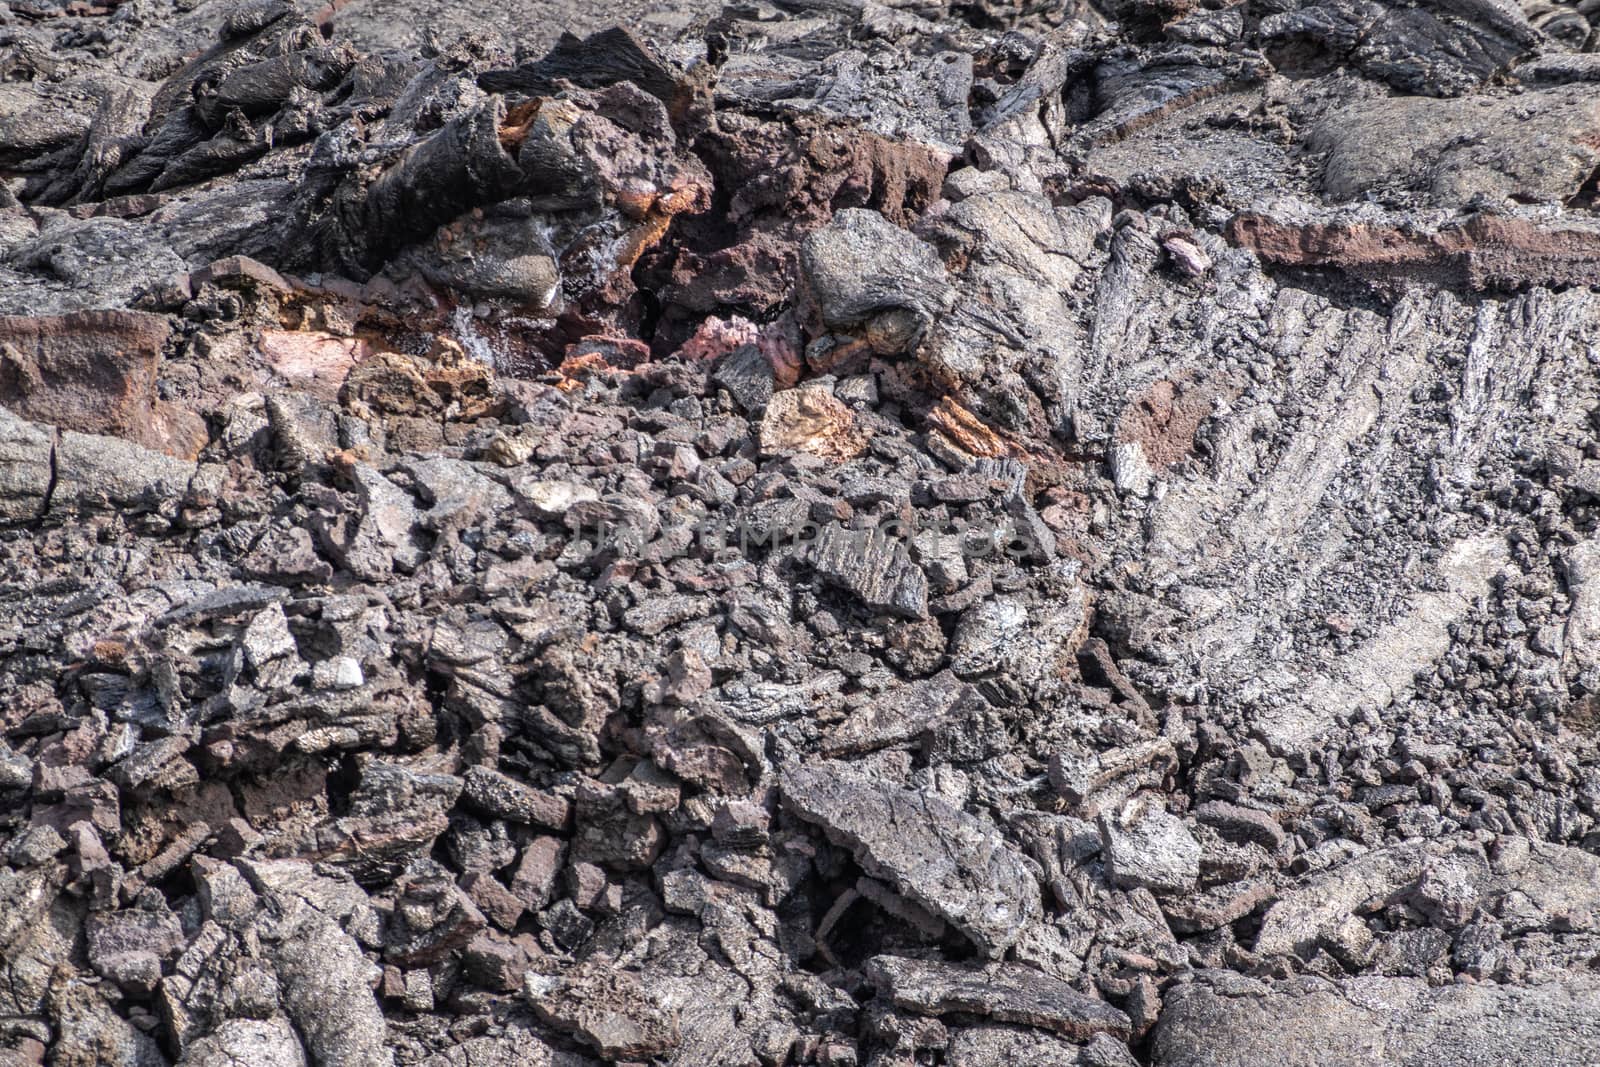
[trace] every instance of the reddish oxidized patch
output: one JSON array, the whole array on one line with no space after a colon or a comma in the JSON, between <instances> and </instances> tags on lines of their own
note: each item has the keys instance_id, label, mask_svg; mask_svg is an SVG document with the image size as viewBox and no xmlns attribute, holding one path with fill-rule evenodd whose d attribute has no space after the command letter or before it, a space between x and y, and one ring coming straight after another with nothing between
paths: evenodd
<instances>
[{"instance_id":1,"label":"reddish oxidized patch","mask_svg":"<svg viewBox=\"0 0 1600 1067\"><path fill-rule=\"evenodd\" d=\"M1116 438L1119 443L1139 443L1147 461L1155 471L1164 470L1192 452L1196 433L1204 420L1211 414L1216 388L1201 388L1187 377L1176 381L1161 380L1154 383L1124 411L1118 425Z\"/></svg>"},{"instance_id":2,"label":"reddish oxidized patch","mask_svg":"<svg viewBox=\"0 0 1600 1067\"><path fill-rule=\"evenodd\" d=\"M740 316L735 315L728 319L712 316L705 319L690 338L675 353L675 357L688 361L713 361L746 344L757 344L761 331L755 324Z\"/></svg>"},{"instance_id":3,"label":"reddish oxidized patch","mask_svg":"<svg viewBox=\"0 0 1600 1067\"><path fill-rule=\"evenodd\" d=\"M677 349L673 356L686 361L714 361L746 344L755 344L773 369L778 388L792 388L799 380L805 362L797 346L792 322L785 317L760 327L741 316L735 315L726 319L715 316L706 318L687 341Z\"/></svg>"},{"instance_id":4,"label":"reddish oxidized patch","mask_svg":"<svg viewBox=\"0 0 1600 1067\"><path fill-rule=\"evenodd\" d=\"M574 390L593 377L614 371L631 371L650 360L649 346L635 339L598 335L592 335L567 346L565 357L557 369L556 387L564 391Z\"/></svg>"},{"instance_id":5,"label":"reddish oxidized patch","mask_svg":"<svg viewBox=\"0 0 1600 1067\"><path fill-rule=\"evenodd\" d=\"M774 370L777 388L790 388L799 381L804 362L803 355L798 344L799 338L791 317L787 314L763 327L756 341L757 346Z\"/></svg>"},{"instance_id":6,"label":"reddish oxidized patch","mask_svg":"<svg viewBox=\"0 0 1600 1067\"><path fill-rule=\"evenodd\" d=\"M330 399L335 397L353 366L369 357L372 351L366 341L353 337L341 337L319 331L264 329L257 347L275 372L316 394Z\"/></svg>"}]
</instances>

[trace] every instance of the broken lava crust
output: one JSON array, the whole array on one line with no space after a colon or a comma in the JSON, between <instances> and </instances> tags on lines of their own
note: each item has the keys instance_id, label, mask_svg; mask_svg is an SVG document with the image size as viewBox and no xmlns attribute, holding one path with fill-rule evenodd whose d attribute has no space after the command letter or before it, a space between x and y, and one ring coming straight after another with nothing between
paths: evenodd
<instances>
[{"instance_id":1,"label":"broken lava crust","mask_svg":"<svg viewBox=\"0 0 1600 1067\"><path fill-rule=\"evenodd\" d=\"M1593 0L700 0L527 0L14 0L0 4L0 1067L1500 1067L1587 1067L1600 1055L1600 8Z\"/></svg>"}]
</instances>

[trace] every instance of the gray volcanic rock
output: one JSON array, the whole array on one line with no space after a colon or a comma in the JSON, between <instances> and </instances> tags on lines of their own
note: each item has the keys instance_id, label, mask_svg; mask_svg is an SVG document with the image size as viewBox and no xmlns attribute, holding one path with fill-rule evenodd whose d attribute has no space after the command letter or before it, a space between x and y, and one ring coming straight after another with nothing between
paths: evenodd
<instances>
[{"instance_id":1,"label":"gray volcanic rock","mask_svg":"<svg viewBox=\"0 0 1600 1067\"><path fill-rule=\"evenodd\" d=\"M1541 37L1516 5L1488 1L1462 4L1408 3L1388 6L1357 0L1336 0L1330 3L1297 4L1264 20L1260 30L1264 43L1285 48L1298 44L1326 51L1405 92L1449 96L1468 91L1538 47Z\"/></svg>"},{"instance_id":2,"label":"gray volcanic rock","mask_svg":"<svg viewBox=\"0 0 1600 1067\"><path fill-rule=\"evenodd\" d=\"M492 9L478 0L13 0L0 17L0 1064L492 1067L821 1065L825 1067L1590 1063L1600 924L1600 110L1600 10L1592 0L1286 0L1235 6L1179 0L541 1Z\"/></svg>"},{"instance_id":3,"label":"gray volcanic rock","mask_svg":"<svg viewBox=\"0 0 1600 1067\"><path fill-rule=\"evenodd\" d=\"M1402 199L1421 191L1427 204L1457 209L1478 195L1550 203L1565 201L1600 166L1600 148L1594 147L1600 126L1600 106L1583 86L1563 86L1538 92L1530 109L1527 97L1493 102L1415 98L1365 102L1328 115L1311 130L1307 145L1326 156L1322 190L1330 200L1343 201L1365 198ZM1466 150L1461 137L1469 137L1473 146Z\"/></svg>"},{"instance_id":4,"label":"gray volcanic rock","mask_svg":"<svg viewBox=\"0 0 1600 1067\"><path fill-rule=\"evenodd\" d=\"M840 212L831 225L815 232L802 244L800 267L805 284L823 324L831 330L868 327L874 321L909 315L906 325L884 323L885 331L903 330L911 344L941 308L949 293L944 270L933 249L883 218L879 212L855 209Z\"/></svg>"},{"instance_id":5,"label":"gray volcanic rock","mask_svg":"<svg viewBox=\"0 0 1600 1067\"><path fill-rule=\"evenodd\" d=\"M966 1027L953 1033L947 1051L948 1062L954 1067L985 1067L992 1064L1024 1062L1042 1067L1130 1067L1138 1062L1120 1040L1099 1034L1085 1046L1040 1030L994 1026Z\"/></svg>"},{"instance_id":6,"label":"gray volcanic rock","mask_svg":"<svg viewBox=\"0 0 1600 1067\"><path fill-rule=\"evenodd\" d=\"M1131 1023L1123 1013L1077 991L1059 980L1019 965L1005 965L977 970L952 965L892 957L876 957L867 964L866 975L878 990L898 1007L933 1016L958 1012L1055 1031L1082 1041L1102 1032L1126 1038Z\"/></svg>"},{"instance_id":7,"label":"gray volcanic rock","mask_svg":"<svg viewBox=\"0 0 1600 1067\"><path fill-rule=\"evenodd\" d=\"M1040 912L1038 883L1025 858L1004 844L996 828L928 794L875 784L837 763L794 769L784 775L781 787L784 804L802 818L823 827L831 839L851 850L867 872L886 881L910 899L952 924L992 958L1001 955Z\"/></svg>"},{"instance_id":8,"label":"gray volcanic rock","mask_svg":"<svg viewBox=\"0 0 1600 1067\"><path fill-rule=\"evenodd\" d=\"M1374 1067L1402 1064L1406 1067L1476 1067L1509 1062L1549 1064L1553 1067L1577 1067L1590 1057L1586 1050L1596 1038L1592 1017L1598 989L1592 979L1576 978L1523 988L1488 985L1461 985L1433 988L1411 979L1357 978L1334 983L1313 979L1271 986L1233 981L1213 989L1198 983L1175 989L1153 1037L1152 1062L1160 1067L1296 1067L1335 1062Z\"/></svg>"},{"instance_id":9,"label":"gray volcanic rock","mask_svg":"<svg viewBox=\"0 0 1600 1067\"><path fill-rule=\"evenodd\" d=\"M820 578L849 592L869 610L913 619L927 617L927 579L922 570L911 560L903 543L892 535L878 529L850 530L835 525L822 529L806 551L806 558Z\"/></svg>"},{"instance_id":10,"label":"gray volcanic rock","mask_svg":"<svg viewBox=\"0 0 1600 1067\"><path fill-rule=\"evenodd\" d=\"M1147 797L1134 800L1117 812L1102 813L1099 817L1102 853L1106 861L1108 875L1114 883L1131 888L1142 887L1157 893L1179 893L1193 888L1200 871L1201 847L1183 822Z\"/></svg>"},{"instance_id":11,"label":"gray volcanic rock","mask_svg":"<svg viewBox=\"0 0 1600 1067\"><path fill-rule=\"evenodd\" d=\"M0 407L0 518L10 521L36 519L46 510L53 483L54 435L50 428L21 419Z\"/></svg>"},{"instance_id":12,"label":"gray volcanic rock","mask_svg":"<svg viewBox=\"0 0 1600 1067\"><path fill-rule=\"evenodd\" d=\"M620 973L579 976L553 981L530 973L524 990L535 1011L554 1026L574 1033L610 1060L648 1057L667 1052L679 1046L681 1037L677 1019L663 1010L652 1000L634 976Z\"/></svg>"}]
</instances>

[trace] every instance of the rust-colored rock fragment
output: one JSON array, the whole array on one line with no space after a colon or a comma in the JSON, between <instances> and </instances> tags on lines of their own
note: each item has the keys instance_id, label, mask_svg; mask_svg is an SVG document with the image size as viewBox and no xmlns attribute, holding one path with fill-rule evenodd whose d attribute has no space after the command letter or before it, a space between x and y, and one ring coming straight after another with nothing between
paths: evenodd
<instances>
[{"instance_id":1,"label":"rust-colored rock fragment","mask_svg":"<svg viewBox=\"0 0 1600 1067\"><path fill-rule=\"evenodd\" d=\"M509 154L515 154L521 147L544 102L542 98L535 98L508 109L505 118L498 131L498 138L503 149Z\"/></svg>"},{"instance_id":2,"label":"rust-colored rock fragment","mask_svg":"<svg viewBox=\"0 0 1600 1067\"><path fill-rule=\"evenodd\" d=\"M686 211L697 214L710 206L710 189L700 182L686 182L666 192L650 192L627 197L618 193L618 207L629 217L638 219L638 223L626 236L621 250L617 255L617 268L631 268L645 251L657 244L666 233L674 217Z\"/></svg>"},{"instance_id":3,"label":"rust-colored rock fragment","mask_svg":"<svg viewBox=\"0 0 1600 1067\"><path fill-rule=\"evenodd\" d=\"M1381 285L1411 280L1473 290L1516 290L1527 286L1592 285L1600 259L1600 227L1578 220L1549 225L1511 216L1480 214L1433 231L1417 231L1397 225L1357 223L1283 222L1265 214L1243 213L1232 218L1225 234L1233 244L1251 249L1268 262L1291 267L1332 267Z\"/></svg>"},{"instance_id":4,"label":"rust-colored rock fragment","mask_svg":"<svg viewBox=\"0 0 1600 1067\"><path fill-rule=\"evenodd\" d=\"M21 417L85 433L112 435L180 458L192 459L208 441L205 424L195 413L157 398L156 389L161 352L170 332L165 317L129 310L94 310L51 316L0 316L0 402Z\"/></svg>"},{"instance_id":5,"label":"rust-colored rock fragment","mask_svg":"<svg viewBox=\"0 0 1600 1067\"><path fill-rule=\"evenodd\" d=\"M946 395L928 414L930 429L941 433L964 452L976 457L998 458L1014 454L1014 449L997 432L952 398Z\"/></svg>"},{"instance_id":6,"label":"rust-colored rock fragment","mask_svg":"<svg viewBox=\"0 0 1600 1067\"><path fill-rule=\"evenodd\" d=\"M649 360L650 352L648 345L633 339L600 335L584 338L567 347L565 357L556 369L556 388L566 392L578 389L590 379L617 371L633 371Z\"/></svg>"}]
</instances>

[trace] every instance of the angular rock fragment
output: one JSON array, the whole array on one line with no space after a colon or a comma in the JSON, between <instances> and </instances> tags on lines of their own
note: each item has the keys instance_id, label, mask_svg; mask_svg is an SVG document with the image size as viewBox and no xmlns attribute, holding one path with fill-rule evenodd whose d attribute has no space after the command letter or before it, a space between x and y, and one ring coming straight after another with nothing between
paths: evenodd
<instances>
[{"instance_id":1,"label":"angular rock fragment","mask_svg":"<svg viewBox=\"0 0 1600 1067\"><path fill-rule=\"evenodd\" d=\"M424 558L415 535L421 516L411 497L385 477L369 467L358 465L350 472L361 504L360 518L353 528L330 528L324 537L325 546L340 564L359 576L371 580L379 579L395 567L412 568Z\"/></svg>"},{"instance_id":2,"label":"angular rock fragment","mask_svg":"<svg viewBox=\"0 0 1600 1067\"><path fill-rule=\"evenodd\" d=\"M629 868L648 868L664 846L664 836L657 820L652 815L636 813L628 809L626 799L620 790L597 783L586 783L578 790L574 806L575 836L572 848L574 857L587 862Z\"/></svg>"},{"instance_id":3,"label":"angular rock fragment","mask_svg":"<svg viewBox=\"0 0 1600 1067\"><path fill-rule=\"evenodd\" d=\"M1127 1016L1105 1003L1077 992L1065 983L1019 964L1003 964L981 969L881 955L870 960L865 973L879 992L899 1007L926 1014L961 1013L1055 1031L1081 1042L1102 1033L1126 1039L1130 1030Z\"/></svg>"},{"instance_id":4,"label":"angular rock fragment","mask_svg":"<svg viewBox=\"0 0 1600 1067\"><path fill-rule=\"evenodd\" d=\"M465 799L489 815L555 830L564 829L571 820L571 804L561 797L537 790L502 773L481 767L469 768L463 778Z\"/></svg>"},{"instance_id":5,"label":"angular rock fragment","mask_svg":"<svg viewBox=\"0 0 1600 1067\"><path fill-rule=\"evenodd\" d=\"M1201 847L1181 820L1147 797L1132 800L1119 811L1101 813L1098 820L1108 875L1114 883L1130 888L1145 888L1157 893L1179 893L1192 888L1199 874Z\"/></svg>"},{"instance_id":6,"label":"angular rock fragment","mask_svg":"<svg viewBox=\"0 0 1600 1067\"><path fill-rule=\"evenodd\" d=\"M55 891L65 879L66 872L60 863L23 871L0 871L0 899L5 901L4 921L0 921L0 945L9 948L26 937L50 907Z\"/></svg>"},{"instance_id":7,"label":"angular rock fragment","mask_svg":"<svg viewBox=\"0 0 1600 1067\"><path fill-rule=\"evenodd\" d=\"M926 574L909 556L905 543L890 532L877 528L854 530L830 524L821 529L804 551L804 557L819 577L828 583L849 592L869 610L915 620L928 614L928 586Z\"/></svg>"},{"instance_id":8,"label":"angular rock fragment","mask_svg":"<svg viewBox=\"0 0 1600 1067\"><path fill-rule=\"evenodd\" d=\"M960 930L987 956L999 956L1041 911L1038 882L1023 857L1004 844L994 827L928 794L873 784L839 763L787 771L782 780L783 803L803 819L821 826L833 840L850 849L864 869Z\"/></svg>"},{"instance_id":9,"label":"angular rock fragment","mask_svg":"<svg viewBox=\"0 0 1600 1067\"><path fill-rule=\"evenodd\" d=\"M1031 607L1013 597L996 597L964 611L951 636L947 651L953 672L967 680L993 675L1013 693L1047 698L1070 673L1073 656L1085 633L1086 605L1082 587L1073 581L1053 604Z\"/></svg>"},{"instance_id":10,"label":"angular rock fragment","mask_svg":"<svg viewBox=\"0 0 1600 1067\"><path fill-rule=\"evenodd\" d=\"M346 338L316 331L267 329L262 331L258 344L262 355L275 372L290 382L302 387L326 400L335 400L351 369L369 354L368 347L358 338Z\"/></svg>"},{"instance_id":11,"label":"angular rock fragment","mask_svg":"<svg viewBox=\"0 0 1600 1067\"><path fill-rule=\"evenodd\" d=\"M453 776L416 771L405 766L373 759L364 770L357 788L352 792L347 814L320 825L302 837L279 840L271 849L271 854L321 861L343 868L356 878L367 880L396 875L414 856L425 854L450 823L446 814L462 792L462 780Z\"/></svg>"},{"instance_id":12,"label":"angular rock fragment","mask_svg":"<svg viewBox=\"0 0 1600 1067\"><path fill-rule=\"evenodd\" d=\"M383 1017L371 992L370 965L355 943L330 920L319 914L307 914L284 930L275 957L284 1008L299 1031L313 1063L348 1065L362 1064L385 1065L394 1061L387 1045Z\"/></svg>"},{"instance_id":13,"label":"angular rock fragment","mask_svg":"<svg viewBox=\"0 0 1600 1067\"><path fill-rule=\"evenodd\" d=\"M55 480L50 499L51 510L68 514L86 511L124 510L135 512L174 513L195 474L195 464L115 438L62 431L53 454Z\"/></svg>"},{"instance_id":14,"label":"angular rock fragment","mask_svg":"<svg viewBox=\"0 0 1600 1067\"><path fill-rule=\"evenodd\" d=\"M850 410L827 390L815 387L802 387L777 393L766 402L760 429L760 442L763 453L773 455L791 452L802 452L837 460L851 459L866 447L866 437L855 425L855 419Z\"/></svg>"},{"instance_id":15,"label":"angular rock fragment","mask_svg":"<svg viewBox=\"0 0 1600 1067\"><path fill-rule=\"evenodd\" d=\"M25 521L40 517L47 507L54 478L54 435L49 428L19 418L0 406L0 519L9 522Z\"/></svg>"},{"instance_id":16,"label":"angular rock fragment","mask_svg":"<svg viewBox=\"0 0 1600 1067\"><path fill-rule=\"evenodd\" d=\"M233 1019L192 1043L178 1062L185 1067L231 1067L239 1063L269 1064L275 1067L308 1067L305 1053L291 1024L281 1015L268 1020Z\"/></svg>"},{"instance_id":17,"label":"angular rock fragment","mask_svg":"<svg viewBox=\"0 0 1600 1067\"><path fill-rule=\"evenodd\" d=\"M1175 769L1177 761L1171 742L1165 738L1156 738L1125 747L1097 753L1075 749L1058 751L1052 755L1049 767L1050 783L1081 818L1092 819L1103 812L1117 810L1140 790L1159 786L1164 777Z\"/></svg>"},{"instance_id":18,"label":"angular rock fragment","mask_svg":"<svg viewBox=\"0 0 1600 1067\"><path fill-rule=\"evenodd\" d=\"M731 394L742 409L751 414L762 413L774 395L775 376L773 367L757 345L745 344L738 347L720 360L712 375L712 380ZM790 436L793 431L784 426L784 438Z\"/></svg>"},{"instance_id":19,"label":"angular rock fragment","mask_svg":"<svg viewBox=\"0 0 1600 1067\"><path fill-rule=\"evenodd\" d=\"M961 682L947 671L933 677L869 701L861 708L829 731L823 743L823 753L831 757L853 756L912 741L922 736L946 716L958 717L972 712L981 699L974 688Z\"/></svg>"},{"instance_id":20,"label":"angular rock fragment","mask_svg":"<svg viewBox=\"0 0 1600 1067\"><path fill-rule=\"evenodd\" d=\"M1200 823L1214 827L1224 836L1232 840L1253 842L1273 850L1283 843L1285 835L1281 824L1267 812L1222 801L1211 801L1194 810L1194 815Z\"/></svg>"},{"instance_id":21,"label":"angular rock fragment","mask_svg":"<svg viewBox=\"0 0 1600 1067\"><path fill-rule=\"evenodd\" d=\"M425 967L439 963L454 951L468 945L486 926L482 913L458 888L442 878L424 878L411 879L403 887L396 911L394 928L386 939L385 957L397 965L408 968Z\"/></svg>"},{"instance_id":22,"label":"angular rock fragment","mask_svg":"<svg viewBox=\"0 0 1600 1067\"><path fill-rule=\"evenodd\" d=\"M88 984L61 984L51 991L50 1013L60 1021L62 1029L52 1051L52 1061L64 1064L110 1064L116 1067L158 1067L166 1062L156 1042L115 1013L101 992Z\"/></svg>"},{"instance_id":23,"label":"angular rock fragment","mask_svg":"<svg viewBox=\"0 0 1600 1067\"><path fill-rule=\"evenodd\" d=\"M535 516L546 519L560 519L574 504L599 501L599 492L592 487L579 484L555 482L539 479L519 479L511 485L520 504L532 511Z\"/></svg>"},{"instance_id":24,"label":"angular rock fragment","mask_svg":"<svg viewBox=\"0 0 1600 1067\"><path fill-rule=\"evenodd\" d=\"M1181 935L1215 930L1238 921L1274 899L1275 894L1270 880L1235 882L1163 899L1162 911L1171 930Z\"/></svg>"},{"instance_id":25,"label":"angular rock fragment","mask_svg":"<svg viewBox=\"0 0 1600 1067\"><path fill-rule=\"evenodd\" d=\"M142 910L125 911L94 917L86 924L90 961L96 971L128 990L147 994L153 992L161 977L162 963L175 955L186 943L177 918L168 911Z\"/></svg>"},{"instance_id":26,"label":"angular rock fragment","mask_svg":"<svg viewBox=\"0 0 1600 1067\"><path fill-rule=\"evenodd\" d=\"M531 973L525 979L525 993L534 1010L545 1021L591 1045L609 1059L641 1059L666 1053L677 1046L681 1037L677 1016L661 1007L636 976L628 973L593 970L559 979Z\"/></svg>"},{"instance_id":27,"label":"angular rock fragment","mask_svg":"<svg viewBox=\"0 0 1600 1067\"><path fill-rule=\"evenodd\" d=\"M947 1052L947 1062L953 1067L984 1067L996 1063L1026 1063L1040 1067L1129 1067L1137 1062L1122 1041L1100 1033L1086 1046L1048 1032L1018 1027L996 1026L972 1026L952 1032Z\"/></svg>"},{"instance_id":28,"label":"angular rock fragment","mask_svg":"<svg viewBox=\"0 0 1600 1067\"><path fill-rule=\"evenodd\" d=\"M525 907L536 910L544 908L551 900L565 855L565 848L561 840L553 837L541 836L529 843L523 851L512 878L511 891Z\"/></svg>"}]
</instances>

